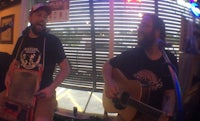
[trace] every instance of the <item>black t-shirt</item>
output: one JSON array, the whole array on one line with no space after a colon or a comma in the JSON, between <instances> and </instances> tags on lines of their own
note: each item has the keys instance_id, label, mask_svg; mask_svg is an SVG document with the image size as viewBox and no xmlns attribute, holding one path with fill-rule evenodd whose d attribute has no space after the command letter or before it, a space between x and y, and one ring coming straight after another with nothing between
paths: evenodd
<instances>
[{"instance_id":1,"label":"black t-shirt","mask_svg":"<svg viewBox=\"0 0 200 121\"><path fill-rule=\"evenodd\" d=\"M51 34L45 34L45 36L43 36L36 38L30 38L26 36L23 36L19 38L13 52L12 57L13 58L15 58L15 56L20 63L20 67L24 69L37 71L39 66L44 65L44 69L41 83L40 88L41 89L42 89L48 86L52 83L53 79L53 75L55 68L56 64L59 64L62 60L66 58L62 45L61 41L55 36Z\"/></svg>"},{"instance_id":2,"label":"black t-shirt","mask_svg":"<svg viewBox=\"0 0 200 121\"><path fill-rule=\"evenodd\" d=\"M150 60L145 53L144 49L140 48L132 48L115 57L110 60L110 63L113 67L118 68L122 71L125 76L130 80L136 80L140 81L143 85L149 85L151 90L149 99L148 100L148 104L158 109L162 109L161 108L163 93L165 90L174 88L172 79L168 68L168 64L166 64L164 59L162 56L160 59L156 60ZM175 56L167 51L166 52L169 58L173 65L177 68L177 60Z\"/></svg>"}]
</instances>

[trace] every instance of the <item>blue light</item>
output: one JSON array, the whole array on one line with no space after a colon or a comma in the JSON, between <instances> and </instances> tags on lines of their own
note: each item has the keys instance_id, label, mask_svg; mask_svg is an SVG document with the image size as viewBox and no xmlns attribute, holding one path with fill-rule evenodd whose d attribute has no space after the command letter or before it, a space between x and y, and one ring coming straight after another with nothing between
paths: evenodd
<instances>
[{"instance_id":1,"label":"blue light","mask_svg":"<svg viewBox=\"0 0 200 121\"><path fill-rule=\"evenodd\" d=\"M193 14L197 17L200 17L200 9L198 4L196 3L191 3L191 8L190 9Z\"/></svg>"}]
</instances>

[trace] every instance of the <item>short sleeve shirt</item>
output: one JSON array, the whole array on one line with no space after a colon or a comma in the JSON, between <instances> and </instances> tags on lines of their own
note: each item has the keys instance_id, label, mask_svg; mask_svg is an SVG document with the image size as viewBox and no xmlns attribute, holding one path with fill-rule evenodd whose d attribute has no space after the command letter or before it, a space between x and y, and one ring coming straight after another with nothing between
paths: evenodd
<instances>
[{"instance_id":1,"label":"short sleeve shirt","mask_svg":"<svg viewBox=\"0 0 200 121\"><path fill-rule=\"evenodd\" d=\"M169 71L168 66L163 57L162 57L157 60L151 60L147 57L143 48L132 48L115 57L110 60L110 63L113 67L118 68L122 71L125 76L130 80L137 80L141 82L143 85L148 84L149 87L150 85L150 89L151 89L148 101L148 104L158 109L161 109L162 99L163 92L168 89L172 89L174 88L172 78ZM177 67L176 58L172 53L167 52L167 54L174 65Z\"/></svg>"},{"instance_id":2,"label":"short sleeve shirt","mask_svg":"<svg viewBox=\"0 0 200 121\"><path fill-rule=\"evenodd\" d=\"M19 38L15 48L12 55L13 59L15 56L20 63L20 67L24 69L37 71L39 66L41 65L44 66L44 69L41 84L40 88L42 89L48 86L52 83L53 79L53 75L55 68L56 64L59 64L62 60L66 58L63 47L61 42L56 36L49 34L45 34L45 36L42 36L37 38L21 37Z\"/></svg>"}]
</instances>

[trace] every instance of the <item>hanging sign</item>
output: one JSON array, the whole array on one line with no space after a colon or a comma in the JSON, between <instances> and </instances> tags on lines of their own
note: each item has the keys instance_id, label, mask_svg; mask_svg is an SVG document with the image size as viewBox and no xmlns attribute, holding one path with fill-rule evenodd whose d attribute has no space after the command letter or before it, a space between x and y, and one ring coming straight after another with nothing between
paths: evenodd
<instances>
[{"instance_id":1,"label":"hanging sign","mask_svg":"<svg viewBox=\"0 0 200 121\"><path fill-rule=\"evenodd\" d=\"M69 20L69 0L50 0L49 3L50 8L51 6L52 12L48 19L48 22L65 22Z\"/></svg>"}]
</instances>

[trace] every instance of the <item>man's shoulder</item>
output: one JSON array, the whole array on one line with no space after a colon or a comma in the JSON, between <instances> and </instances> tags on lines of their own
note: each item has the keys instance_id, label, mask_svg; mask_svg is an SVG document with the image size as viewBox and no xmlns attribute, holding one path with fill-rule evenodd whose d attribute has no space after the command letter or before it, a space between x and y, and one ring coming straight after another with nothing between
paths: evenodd
<instances>
[{"instance_id":1,"label":"man's shoulder","mask_svg":"<svg viewBox=\"0 0 200 121\"><path fill-rule=\"evenodd\" d=\"M169 50L165 50L168 56L172 57L176 57L174 53L173 52Z\"/></svg>"},{"instance_id":2,"label":"man's shoulder","mask_svg":"<svg viewBox=\"0 0 200 121\"><path fill-rule=\"evenodd\" d=\"M175 53L171 52L173 51L166 50L167 55L172 62L173 63L177 63L177 55L176 57Z\"/></svg>"},{"instance_id":3,"label":"man's shoulder","mask_svg":"<svg viewBox=\"0 0 200 121\"><path fill-rule=\"evenodd\" d=\"M123 58L128 57L128 58L132 57L133 58L138 57L143 55L143 50L141 48L135 47L137 48L130 48L122 52L119 56Z\"/></svg>"},{"instance_id":4,"label":"man's shoulder","mask_svg":"<svg viewBox=\"0 0 200 121\"><path fill-rule=\"evenodd\" d=\"M136 53L134 54L139 53L140 53L144 50L143 49L139 47L134 47L136 48L130 48L123 52L128 53Z\"/></svg>"},{"instance_id":5,"label":"man's shoulder","mask_svg":"<svg viewBox=\"0 0 200 121\"><path fill-rule=\"evenodd\" d=\"M60 39L55 35L50 33L46 33L45 37L49 39Z\"/></svg>"},{"instance_id":6,"label":"man's shoulder","mask_svg":"<svg viewBox=\"0 0 200 121\"><path fill-rule=\"evenodd\" d=\"M61 43L61 41L57 36L50 33L47 33L46 36L45 36L47 41L46 42L50 44Z\"/></svg>"}]
</instances>

